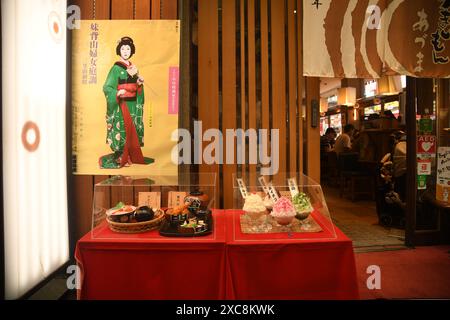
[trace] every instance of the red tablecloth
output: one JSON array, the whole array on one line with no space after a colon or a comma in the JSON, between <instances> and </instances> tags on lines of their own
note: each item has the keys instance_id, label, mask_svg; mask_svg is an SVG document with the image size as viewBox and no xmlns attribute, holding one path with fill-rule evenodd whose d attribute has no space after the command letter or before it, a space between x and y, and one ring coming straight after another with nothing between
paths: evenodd
<instances>
[{"instance_id":1,"label":"red tablecloth","mask_svg":"<svg viewBox=\"0 0 450 320\"><path fill-rule=\"evenodd\" d=\"M271 234L263 234L257 235L258 240L254 241L255 235L241 234L238 217L243 211L227 211L227 298L240 300L255 299L359 299L355 262L352 242L338 228L334 227L327 221L314 213L314 218L321 225L323 232L314 234L306 233L294 233L288 238L287 233L279 234L279 239L274 240L278 236Z\"/></svg>"},{"instance_id":2,"label":"red tablecloth","mask_svg":"<svg viewBox=\"0 0 450 320\"><path fill-rule=\"evenodd\" d=\"M136 300L147 299L178 299L182 300L191 299L225 299L225 247L224 214L217 211L214 215L215 221L215 233L204 237L192 238L168 238L159 236L158 231L153 231L138 235L117 234L111 231L104 225L94 240L90 232L78 241L75 255L77 262L81 269L81 288L78 292L78 299L132 299Z\"/></svg>"},{"instance_id":3,"label":"red tablecloth","mask_svg":"<svg viewBox=\"0 0 450 320\"><path fill-rule=\"evenodd\" d=\"M95 238L89 233L78 241L75 255L82 272L82 286L79 292L79 299L280 299L358 299L358 291L354 256L351 241L335 227L337 237L333 238L332 231L327 229L327 225L318 219L325 233L330 231L330 235L296 234L293 239L286 239L286 234L280 235L279 239L273 241L273 235L258 235L258 240L250 240L251 236L240 233L238 220L232 217L242 213L238 211L219 211L214 212L216 234L198 238L169 238L161 237L154 231L137 236L131 235L115 234L106 227L99 232Z\"/></svg>"}]
</instances>

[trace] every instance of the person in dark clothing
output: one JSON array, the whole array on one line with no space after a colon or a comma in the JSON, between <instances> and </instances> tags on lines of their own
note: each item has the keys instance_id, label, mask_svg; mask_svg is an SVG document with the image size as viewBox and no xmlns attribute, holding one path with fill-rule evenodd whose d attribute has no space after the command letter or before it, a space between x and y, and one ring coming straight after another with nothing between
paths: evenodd
<instances>
[{"instance_id":1,"label":"person in dark clothing","mask_svg":"<svg viewBox=\"0 0 450 320\"><path fill-rule=\"evenodd\" d=\"M321 144L321 152L327 152L332 150L334 146L336 137L337 136L336 132L334 128L329 127L323 136L322 135L320 140Z\"/></svg>"}]
</instances>

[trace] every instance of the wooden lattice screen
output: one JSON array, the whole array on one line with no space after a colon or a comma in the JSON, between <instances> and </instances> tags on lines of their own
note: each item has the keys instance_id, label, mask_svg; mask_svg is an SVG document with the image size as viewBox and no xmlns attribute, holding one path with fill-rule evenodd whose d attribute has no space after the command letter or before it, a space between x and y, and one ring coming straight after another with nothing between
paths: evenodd
<instances>
[{"instance_id":1,"label":"wooden lattice screen","mask_svg":"<svg viewBox=\"0 0 450 320\"><path fill-rule=\"evenodd\" d=\"M308 157L313 156L318 160L318 129L313 129L304 125L303 114L304 88L311 91L309 97L318 97L319 79L308 79L305 86L302 74L302 55L301 0L197 0L198 10L198 117L202 122L204 131L210 128L220 128L225 137L226 129L240 128L245 129L279 129L279 172L303 172L303 143L305 137L317 144L308 145ZM199 172L215 172L220 177L218 185L218 203L225 208L233 207L233 187L232 174L236 172L249 180L252 185L256 185L261 164L250 164L249 153L251 146L247 139L245 143L246 155L246 164L199 165ZM309 168L308 172L318 179L317 165ZM223 159L226 159L226 139L224 138ZM285 177L281 173L277 178L285 182ZM307 103L305 110L309 110L309 98ZM237 150L233 151L235 158Z\"/></svg>"}]
</instances>

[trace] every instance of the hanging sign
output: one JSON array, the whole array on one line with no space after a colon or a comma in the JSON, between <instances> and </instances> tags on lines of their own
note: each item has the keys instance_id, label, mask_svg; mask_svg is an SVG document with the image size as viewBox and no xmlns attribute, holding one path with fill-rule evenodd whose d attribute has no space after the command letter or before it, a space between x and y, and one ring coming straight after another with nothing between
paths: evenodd
<instances>
[{"instance_id":1,"label":"hanging sign","mask_svg":"<svg viewBox=\"0 0 450 320\"><path fill-rule=\"evenodd\" d=\"M436 195L436 199L444 202L448 202L449 198L450 186L450 147L439 147L437 155L437 172Z\"/></svg>"},{"instance_id":2,"label":"hanging sign","mask_svg":"<svg viewBox=\"0 0 450 320\"><path fill-rule=\"evenodd\" d=\"M360 0L310 0L303 2L303 47L308 48L303 55L303 75L315 77L348 78L360 78L377 79L384 75L402 74L414 77L429 78L445 78L450 76L450 45L448 31L450 25L448 0L368 0L364 1Z\"/></svg>"},{"instance_id":3,"label":"hanging sign","mask_svg":"<svg viewBox=\"0 0 450 320\"><path fill-rule=\"evenodd\" d=\"M429 155L434 156L436 152L436 136L428 135L421 135L417 137L417 151L418 155Z\"/></svg>"},{"instance_id":4,"label":"hanging sign","mask_svg":"<svg viewBox=\"0 0 450 320\"><path fill-rule=\"evenodd\" d=\"M421 159L417 161L418 173L416 174L421 175L427 176L431 175L431 159Z\"/></svg>"},{"instance_id":5,"label":"hanging sign","mask_svg":"<svg viewBox=\"0 0 450 320\"><path fill-rule=\"evenodd\" d=\"M433 124L432 119L428 118L423 118L421 117L419 121L419 131L422 133L431 133L433 130Z\"/></svg>"},{"instance_id":6,"label":"hanging sign","mask_svg":"<svg viewBox=\"0 0 450 320\"><path fill-rule=\"evenodd\" d=\"M423 175L418 175L417 180L417 186L418 190L426 190L426 184L427 176Z\"/></svg>"}]
</instances>

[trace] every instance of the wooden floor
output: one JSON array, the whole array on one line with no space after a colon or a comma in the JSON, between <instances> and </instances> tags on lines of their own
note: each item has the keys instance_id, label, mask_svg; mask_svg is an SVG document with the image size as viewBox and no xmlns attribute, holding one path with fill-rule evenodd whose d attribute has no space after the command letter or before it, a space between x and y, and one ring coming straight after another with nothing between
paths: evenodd
<instances>
[{"instance_id":1,"label":"wooden floor","mask_svg":"<svg viewBox=\"0 0 450 320\"><path fill-rule=\"evenodd\" d=\"M326 186L322 188L333 221L347 236L353 240L355 251L357 252L380 251L404 248L404 230L393 228L386 228L378 224L378 218L374 201L366 200L361 200L353 202L348 199L339 197L339 189Z\"/></svg>"}]
</instances>

